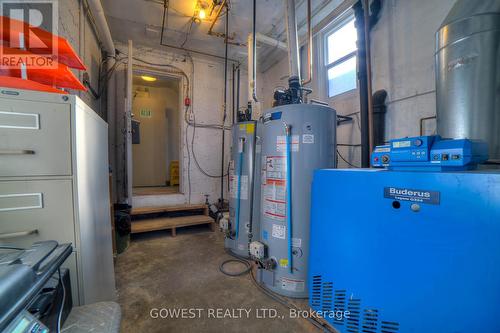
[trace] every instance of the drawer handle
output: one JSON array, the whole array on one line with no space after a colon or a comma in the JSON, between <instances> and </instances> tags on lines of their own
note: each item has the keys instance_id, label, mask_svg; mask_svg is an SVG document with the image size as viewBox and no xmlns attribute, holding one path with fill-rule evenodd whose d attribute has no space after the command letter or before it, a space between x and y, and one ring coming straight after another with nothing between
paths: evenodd
<instances>
[{"instance_id":1,"label":"drawer handle","mask_svg":"<svg viewBox=\"0 0 500 333\"><path fill-rule=\"evenodd\" d=\"M0 155L34 155L36 151L32 150L0 150Z\"/></svg>"},{"instance_id":2,"label":"drawer handle","mask_svg":"<svg viewBox=\"0 0 500 333\"><path fill-rule=\"evenodd\" d=\"M35 230L17 232L11 233L0 233L0 239L18 238L27 236L35 234L38 234L38 230L37 229L33 229Z\"/></svg>"}]
</instances>

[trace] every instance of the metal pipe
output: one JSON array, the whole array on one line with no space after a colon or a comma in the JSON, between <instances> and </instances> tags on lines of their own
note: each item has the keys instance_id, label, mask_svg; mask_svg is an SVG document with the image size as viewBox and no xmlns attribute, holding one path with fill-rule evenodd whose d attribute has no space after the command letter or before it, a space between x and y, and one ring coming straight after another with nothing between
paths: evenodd
<instances>
[{"instance_id":1,"label":"metal pipe","mask_svg":"<svg viewBox=\"0 0 500 333\"><path fill-rule=\"evenodd\" d=\"M182 47L179 47L174 45L162 43L160 45L170 48L184 51L186 52L198 54L212 57L223 60L225 60L225 57L223 56L216 55L201 51L199 51ZM234 62L239 64L240 63L238 60L230 58L228 58L228 61Z\"/></svg>"},{"instance_id":2,"label":"metal pipe","mask_svg":"<svg viewBox=\"0 0 500 333\"><path fill-rule=\"evenodd\" d=\"M287 51L288 47L287 43L283 42L258 32L257 31L256 36L257 42L259 42L276 48Z\"/></svg>"},{"instance_id":3,"label":"metal pipe","mask_svg":"<svg viewBox=\"0 0 500 333\"><path fill-rule=\"evenodd\" d=\"M355 24L357 31L357 74L359 91L360 105L361 150L361 167L366 168L370 167L370 159L369 138L368 131L369 133L368 116L368 98L367 87L366 64L364 60L366 56L365 51L365 31L363 27L365 26L364 17L361 1L358 1L353 7L355 18Z\"/></svg>"},{"instance_id":4,"label":"metal pipe","mask_svg":"<svg viewBox=\"0 0 500 333\"><path fill-rule=\"evenodd\" d=\"M111 71L114 67L116 63L116 49L111 34L102 5L100 0L88 0L87 3L94 20L96 29L105 51L108 58L106 64L107 72ZM106 101L107 115L106 119L110 127L110 132L114 131L115 135L111 137L110 144L111 147L115 147L117 143L116 137L121 130L117 128L117 119L115 109L116 105L116 101L111 98L111 91L116 96L115 79L112 74L106 85L107 94ZM116 176L115 174L112 187L113 189L114 198L122 197L116 193ZM112 165L116 170L118 167L118 162L119 158L115 155L112 159ZM112 148L115 149L115 154L119 151L118 149Z\"/></svg>"},{"instance_id":5,"label":"metal pipe","mask_svg":"<svg viewBox=\"0 0 500 333\"><path fill-rule=\"evenodd\" d=\"M233 125L236 121L236 117L235 100L235 93L236 89L235 87L236 71L236 67L234 63L232 66L232 90L231 94L232 98L232 123Z\"/></svg>"},{"instance_id":6,"label":"metal pipe","mask_svg":"<svg viewBox=\"0 0 500 333\"><path fill-rule=\"evenodd\" d=\"M438 117L434 116L429 116L431 117L424 117L420 119L420 136L423 136L424 135L423 131L424 133L424 122L428 120L436 119Z\"/></svg>"},{"instance_id":7,"label":"metal pipe","mask_svg":"<svg viewBox=\"0 0 500 333\"><path fill-rule=\"evenodd\" d=\"M373 126L374 130L373 134L374 142L374 147L384 144L385 140L385 121L387 109L385 101L387 97L387 91L382 89L374 92L372 97L373 109Z\"/></svg>"},{"instance_id":8,"label":"metal pipe","mask_svg":"<svg viewBox=\"0 0 500 333\"><path fill-rule=\"evenodd\" d=\"M247 42L247 49L248 59L247 63L248 81L247 94L248 92L248 99L247 99L249 103L253 100L253 87L254 83L253 76L254 57L253 46L253 36L251 33L248 35Z\"/></svg>"},{"instance_id":9,"label":"metal pipe","mask_svg":"<svg viewBox=\"0 0 500 333\"><path fill-rule=\"evenodd\" d=\"M308 39L307 62L308 78L301 83L304 84L308 84L312 82L313 76L313 42L312 21L312 6L311 4L312 0L307 0L307 23Z\"/></svg>"},{"instance_id":10,"label":"metal pipe","mask_svg":"<svg viewBox=\"0 0 500 333\"><path fill-rule=\"evenodd\" d=\"M210 35L213 35L213 29L220 16L221 13L224 7L228 7L227 4L227 0L223 0L216 14L216 16L212 22L208 31L209 36ZM227 43L227 41L228 33L226 30L224 38Z\"/></svg>"},{"instance_id":11,"label":"metal pipe","mask_svg":"<svg viewBox=\"0 0 500 333\"><path fill-rule=\"evenodd\" d=\"M239 110L240 104L240 67L238 64L237 71L237 84L236 101L236 113L237 115Z\"/></svg>"},{"instance_id":12,"label":"metal pipe","mask_svg":"<svg viewBox=\"0 0 500 333\"><path fill-rule=\"evenodd\" d=\"M500 159L500 153L500 0L458 0L452 8L436 33L436 51L435 55L436 83L437 134L446 138L466 138L485 141L489 147L489 155L491 159Z\"/></svg>"},{"instance_id":13,"label":"metal pipe","mask_svg":"<svg viewBox=\"0 0 500 333\"><path fill-rule=\"evenodd\" d=\"M163 39L165 27L165 15L168 23L168 3L167 5L165 1L164 8L164 15L163 13L164 18L162 22L162 30L160 40L160 45L170 48L187 52L192 53L194 53L206 56L213 57L218 59L225 60L225 57L208 53L207 52L199 51L182 47L176 46L171 44L167 44L163 43ZM229 58L228 60L232 62L234 62L238 64L240 63L238 60Z\"/></svg>"},{"instance_id":14,"label":"metal pipe","mask_svg":"<svg viewBox=\"0 0 500 333\"><path fill-rule=\"evenodd\" d=\"M253 0L253 17L252 38L252 67L253 65L252 72L252 82L253 80L252 89L252 98L254 102L258 102L257 96L256 93L256 69L257 65L256 56L256 6L256 0Z\"/></svg>"},{"instance_id":15,"label":"metal pipe","mask_svg":"<svg viewBox=\"0 0 500 333\"><path fill-rule=\"evenodd\" d=\"M102 41L103 47L109 57L115 57L116 55L115 51L115 47L108 24L106 18L105 13L100 0L88 0L88 5L95 20L96 27L101 41Z\"/></svg>"},{"instance_id":16,"label":"metal pipe","mask_svg":"<svg viewBox=\"0 0 500 333\"><path fill-rule=\"evenodd\" d=\"M285 19L286 17L287 38L288 42L289 62L289 70L290 78L294 77L298 77L300 82L300 72L299 55L299 51L297 29L296 21L295 0L286 0L286 12Z\"/></svg>"},{"instance_id":17,"label":"metal pipe","mask_svg":"<svg viewBox=\"0 0 500 333\"><path fill-rule=\"evenodd\" d=\"M124 152L125 164L124 168L125 180L124 185L127 201L125 203L132 204L133 167L132 150L132 134L131 122L132 118L133 96L133 44L132 40L128 40L128 50L127 73L126 103L126 109L124 113L124 127L125 131L124 136Z\"/></svg>"},{"instance_id":18,"label":"metal pipe","mask_svg":"<svg viewBox=\"0 0 500 333\"><path fill-rule=\"evenodd\" d=\"M367 90L368 100L368 128L369 148L370 156L373 150L374 144L373 113L372 90L372 82L371 63L370 40L370 19L369 4L369 0L364 0L363 3L364 23L365 41L366 65Z\"/></svg>"},{"instance_id":19,"label":"metal pipe","mask_svg":"<svg viewBox=\"0 0 500 333\"><path fill-rule=\"evenodd\" d=\"M228 46L227 39L229 28L229 8L226 4L226 10L225 33L225 39L224 37L225 45L225 50L224 73L224 92L223 111L222 132L221 163L221 201L222 209L224 206L224 183L225 161L225 132L224 128L227 116L227 80L228 58ZM224 0L224 5L226 2Z\"/></svg>"},{"instance_id":20,"label":"metal pipe","mask_svg":"<svg viewBox=\"0 0 500 333\"><path fill-rule=\"evenodd\" d=\"M168 18L168 13L169 5L167 2L167 0L164 0L164 6L162 22L162 27L160 39L160 44L162 44L163 39L164 35L165 25L166 18ZM168 23L167 25L167 30L168 28Z\"/></svg>"}]
</instances>

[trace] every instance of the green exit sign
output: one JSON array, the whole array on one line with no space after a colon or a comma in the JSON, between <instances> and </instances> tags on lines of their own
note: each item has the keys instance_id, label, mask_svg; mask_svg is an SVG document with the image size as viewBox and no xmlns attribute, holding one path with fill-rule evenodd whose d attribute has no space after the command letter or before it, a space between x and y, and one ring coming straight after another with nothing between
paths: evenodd
<instances>
[{"instance_id":1,"label":"green exit sign","mask_svg":"<svg viewBox=\"0 0 500 333\"><path fill-rule=\"evenodd\" d=\"M141 109L140 112L140 117L143 118L151 118L152 116L152 111L149 109Z\"/></svg>"}]
</instances>

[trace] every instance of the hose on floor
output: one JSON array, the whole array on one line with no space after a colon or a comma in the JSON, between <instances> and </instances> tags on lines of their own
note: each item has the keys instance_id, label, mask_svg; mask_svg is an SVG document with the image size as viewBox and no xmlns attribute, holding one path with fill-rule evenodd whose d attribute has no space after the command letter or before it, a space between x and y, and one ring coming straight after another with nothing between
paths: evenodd
<instances>
[{"instance_id":1,"label":"hose on floor","mask_svg":"<svg viewBox=\"0 0 500 333\"><path fill-rule=\"evenodd\" d=\"M298 311L302 311L298 307L281 297L277 294L261 285L256 279L252 271L252 266L249 260L234 253L226 249L226 253L234 257L234 259L230 259L225 261L221 264L219 268L222 273L229 276L242 276L249 273L252 281L256 288L269 297L280 304L289 309L292 309ZM229 262L238 262L243 264L248 268L244 271L240 272L240 274L234 275L236 273L229 274L223 270L223 266ZM314 318L309 317L305 317L306 320L319 329L323 332L332 333L339 333L337 330L318 320Z\"/></svg>"},{"instance_id":2,"label":"hose on floor","mask_svg":"<svg viewBox=\"0 0 500 333\"><path fill-rule=\"evenodd\" d=\"M234 257L233 259L229 259L222 262L219 267L219 270L224 274L231 277L235 277L242 276L247 274L251 271L252 267L250 262L244 258L233 253L226 249L226 253ZM237 263L241 264L245 266L245 269L239 272L233 273L229 272L224 269L224 266L229 263Z\"/></svg>"},{"instance_id":3,"label":"hose on floor","mask_svg":"<svg viewBox=\"0 0 500 333\"><path fill-rule=\"evenodd\" d=\"M235 277L244 275L250 272L251 268L251 264L246 261L245 261L238 259L228 259L221 263L220 267L219 265L219 270L224 274L231 277ZM239 263L244 265L245 269L239 272L233 273L229 272L224 269L224 266L229 263Z\"/></svg>"}]
</instances>

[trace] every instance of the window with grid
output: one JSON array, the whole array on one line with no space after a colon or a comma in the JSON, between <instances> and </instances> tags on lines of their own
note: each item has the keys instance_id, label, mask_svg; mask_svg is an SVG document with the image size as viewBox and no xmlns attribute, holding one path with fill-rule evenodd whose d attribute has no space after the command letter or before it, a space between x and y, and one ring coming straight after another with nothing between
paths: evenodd
<instances>
[{"instance_id":1,"label":"window with grid","mask_svg":"<svg viewBox=\"0 0 500 333\"><path fill-rule=\"evenodd\" d=\"M354 22L354 18L352 17L336 27L327 35L325 40L326 46L326 66L328 82L328 93L329 97L333 97L357 88L356 68L357 64L357 46L356 48L357 34Z\"/></svg>"}]
</instances>

